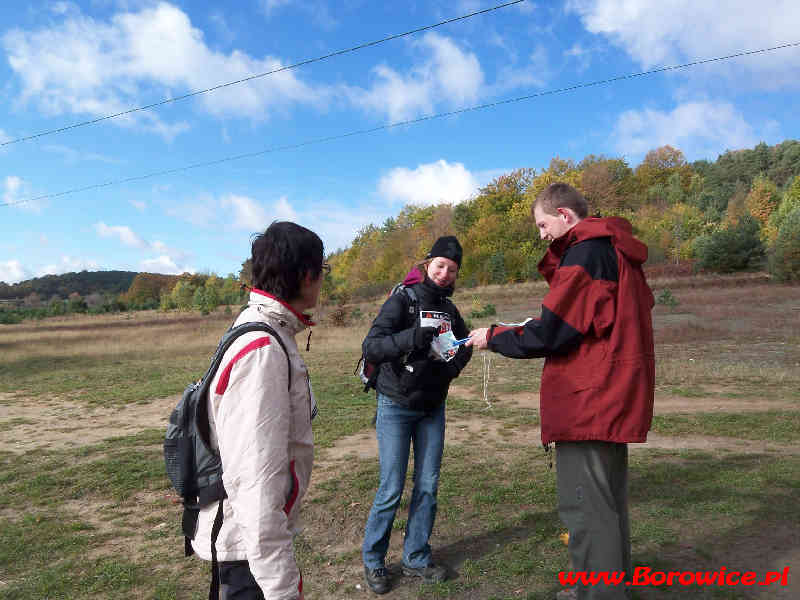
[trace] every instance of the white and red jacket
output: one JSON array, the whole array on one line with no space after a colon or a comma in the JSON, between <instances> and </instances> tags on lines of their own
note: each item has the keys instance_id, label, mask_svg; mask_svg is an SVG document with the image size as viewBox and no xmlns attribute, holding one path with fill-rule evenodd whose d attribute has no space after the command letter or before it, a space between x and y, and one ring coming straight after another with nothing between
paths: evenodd
<instances>
[{"instance_id":1,"label":"white and red jacket","mask_svg":"<svg viewBox=\"0 0 800 600\"><path fill-rule=\"evenodd\" d=\"M289 355L290 373L286 355L280 344L269 335L259 331L246 333L238 338L226 352L210 387L209 408L212 444L218 444L223 467L223 481L228 497L223 503L224 519L216 544L218 561L247 560L251 571L267 600L295 600L302 589L302 579L294 556L293 535L298 531L300 503L309 485L313 459L313 435L311 421L316 409L306 366L298 351L295 335L313 323L282 301L264 292L253 289L248 306L237 319L235 324L258 321L267 322L280 335ZM214 503L200 511L197 533L191 545L200 558L211 560L210 540L212 527L218 504ZM291 375L291 392L287 384Z\"/></svg>"}]
</instances>

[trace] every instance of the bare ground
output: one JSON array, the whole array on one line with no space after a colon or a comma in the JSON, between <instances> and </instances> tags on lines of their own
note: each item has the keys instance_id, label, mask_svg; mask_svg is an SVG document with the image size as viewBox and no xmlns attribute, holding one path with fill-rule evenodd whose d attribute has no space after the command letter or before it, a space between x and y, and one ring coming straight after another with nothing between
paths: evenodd
<instances>
[{"instance_id":1,"label":"bare ground","mask_svg":"<svg viewBox=\"0 0 800 600\"><path fill-rule=\"evenodd\" d=\"M0 394L0 451L22 453L39 448L61 449L96 443L108 438L133 434L146 429L166 427L168 416L179 400L177 395L153 400L149 402L112 408L89 406L73 400L43 400L39 398L24 398L9 394ZM694 398L667 395L655 397L655 414L725 411L745 412L796 408L796 404L787 399L727 397L723 396ZM673 437L650 433L647 444L631 446L635 448L726 450L738 452L786 452L793 455L800 454L800 447L795 444L778 444L721 437L701 436ZM482 439L499 440L505 425L488 414L479 417L448 419L446 438L447 444L458 444ZM320 452L320 468L350 456L361 458L377 457L377 447L373 431L369 430L338 440L334 446ZM538 393L521 392L503 396L495 401L524 408L538 409ZM461 388L452 391L460 396L476 396L469 389ZM531 428L530 439L538 440L539 432Z\"/></svg>"},{"instance_id":2,"label":"bare ground","mask_svg":"<svg viewBox=\"0 0 800 600\"><path fill-rule=\"evenodd\" d=\"M111 409L85 405L77 401L24 398L11 394L0 394L0 451L23 453L36 448L66 448L95 443L111 437L136 433L145 429L165 427L168 415L178 400L178 395L157 399L150 402ZM87 501L73 501L65 504L62 509L83 516L89 515L98 535L126 530L126 536L112 535L103 546L103 550L141 552L146 546L140 536L148 531L166 527L166 519L173 517L172 504L176 499L169 496L149 493L131 503L132 513L121 522L109 522L102 519L109 506L87 505ZM800 455L800 444L778 444L708 436L672 437L651 433L647 443L630 446L635 451L645 448L696 449L724 453L776 453ZM793 406L788 400L761 398L719 397L687 398L676 396L656 396L656 414L724 411L743 411L783 409ZM319 450L309 495L313 497L316 486L336 475L349 458L377 458L377 446L373 429L338 440L333 447ZM800 565L800 553L794 539L751 539L752 555L736 557L758 571L779 570L788 565ZM487 414L477 417L448 419L446 441L450 445L470 443L502 441L507 424ZM496 401L534 409L538 408L538 393L516 393L506 395ZM344 581L359 581L362 576L354 558L353 563L324 570ZM321 549L330 556L352 550L359 533L355 530L342 536L341 547ZM798 598L798 590L794 584L786 588L771 588L770 598ZM403 537L398 535L391 540L390 554L398 555ZM539 429L525 426L525 436L538 443ZM142 527L140 519L145 515L165 517ZM461 387L452 393L472 398L477 395ZM766 560L762 549L769 545L779 552L769 552L773 558Z\"/></svg>"}]
</instances>

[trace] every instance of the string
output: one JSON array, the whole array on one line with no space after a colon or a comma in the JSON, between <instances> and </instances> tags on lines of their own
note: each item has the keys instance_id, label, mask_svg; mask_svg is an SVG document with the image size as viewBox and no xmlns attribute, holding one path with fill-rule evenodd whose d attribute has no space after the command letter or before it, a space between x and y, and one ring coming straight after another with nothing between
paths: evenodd
<instances>
[{"instance_id":1,"label":"string","mask_svg":"<svg viewBox=\"0 0 800 600\"><path fill-rule=\"evenodd\" d=\"M490 353L484 350L482 353L483 363L483 397L487 410L493 408L488 396L488 384L490 379L491 363L491 357Z\"/></svg>"}]
</instances>

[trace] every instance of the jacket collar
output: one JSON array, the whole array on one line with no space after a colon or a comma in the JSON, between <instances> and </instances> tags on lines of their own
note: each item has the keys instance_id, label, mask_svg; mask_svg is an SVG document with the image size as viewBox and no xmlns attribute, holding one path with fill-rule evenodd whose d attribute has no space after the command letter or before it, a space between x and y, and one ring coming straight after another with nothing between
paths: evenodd
<instances>
[{"instance_id":1,"label":"jacket collar","mask_svg":"<svg viewBox=\"0 0 800 600\"><path fill-rule=\"evenodd\" d=\"M425 273L423 281L419 285L419 286L427 296L434 298L441 302L447 297L451 296L454 292L454 286L450 286L443 288L435 284Z\"/></svg>"},{"instance_id":2,"label":"jacket collar","mask_svg":"<svg viewBox=\"0 0 800 600\"><path fill-rule=\"evenodd\" d=\"M315 324L311 319L309 315L303 314L297 311L282 299L262 290L252 288L250 293L249 306L258 305L264 308L269 315L280 321L286 322L286 327L295 334L302 330Z\"/></svg>"}]
</instances>

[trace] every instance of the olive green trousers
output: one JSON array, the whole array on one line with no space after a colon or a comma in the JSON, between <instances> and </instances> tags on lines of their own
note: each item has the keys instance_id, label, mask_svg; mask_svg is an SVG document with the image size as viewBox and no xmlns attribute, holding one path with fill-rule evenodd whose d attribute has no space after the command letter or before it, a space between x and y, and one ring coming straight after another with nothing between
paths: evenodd
<instances>
[{"instance_id":1,"label":"olive green trousers","mask_svg":"<svg viewBox=\"0 0 800 600\"><path fill-rule=\"evenodd\" d=\"M573 571L591 573L607 572L611 575L625 571L625 580L630 580L633 574L631 559L628 505L628 444L594 441L556 442L558 508L560 517L569 532L569 552ZM577 600L626 600L630 591L623 581L618 585L599 583L577 585Z\"/></svg>"}]
</instances>

